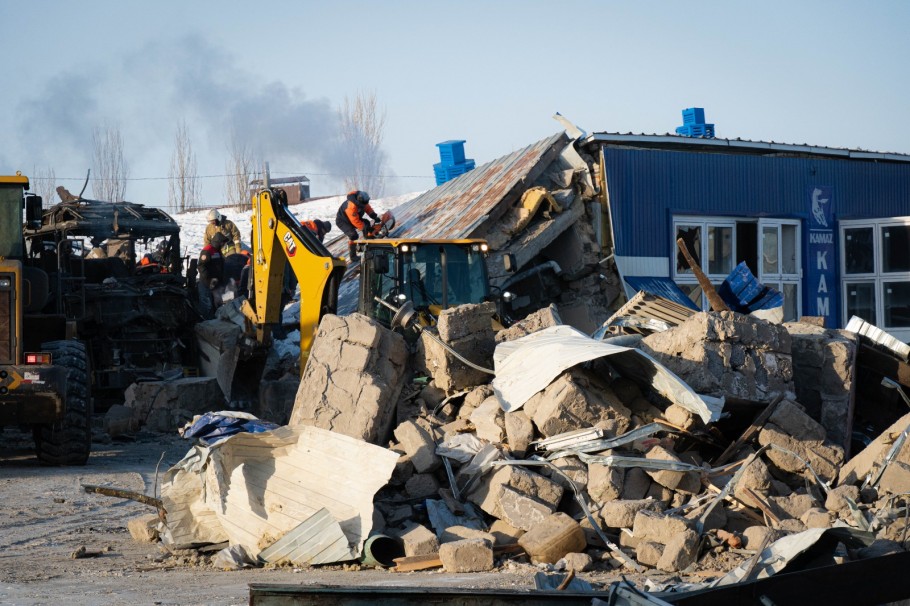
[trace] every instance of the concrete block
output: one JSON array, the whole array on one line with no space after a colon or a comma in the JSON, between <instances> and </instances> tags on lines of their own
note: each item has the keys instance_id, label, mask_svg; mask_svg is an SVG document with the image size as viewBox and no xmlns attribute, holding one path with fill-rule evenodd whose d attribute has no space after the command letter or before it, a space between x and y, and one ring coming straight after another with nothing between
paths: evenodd
<instances>
[{"instance_id":1,"label":"concrete block","mask_svg":"<svg viewBox=\"0 0 910 606\"><path fill-rule=\"evenodd\" d=\"M533 498L555 510L558 505L563 493L563 488L557 483L539 474L514 466L501 466L486 474L478 483L475 489L470 492L467 498L487 513L498 519L502 519L503 515L500 501L504 488L508 487L521 494Z\"/></svg>"},{"instance_id":2,"label":"concrete block","mask_svg":"<svg viewBox=\"0 0 910 606\"><path fill-rule=\"evenodd\" d=\"M490 533L477 529L459 525L454 525L446 528L439 535L439 539L441 543L447 543L451 542L471 539L472 540L482 540L492 545L495 543L495 537Z\"/></svg>"},{"instance_id":3,"label":"concrete block","mask_svg":"<svg viewBox=\"0 0 910 606\"><path fill-rule=\"evenodd\" d=\"M624 500L636 500L643 499L647 493L650 487L652 482L650 478L644 470L640 468L630 468L625 471L622 491L619 497Z\"/></svg>"},{"instance_id":4,"label":"concrete block","mask_svg":"<svg viewBox=\"0 0 910 606\"><path fill-rule=\"evenodd\" d=\"M686 430L689 430L697 424L697 419L690 411L676 404L672 404L665 409L663 416L669 423Z\"/></svg>"},{"instance_id":5,"label":"concrete block","mask_svg":"<svg viewBox=\"0 0 910 606\"><path fill-rule=\"evenodd\" d=\"M651 567L655 567L663 554L664 549L664 545L653 541L640 541L636 548L636 559L640 564Z\"/></svg>"},{"instance_id":6,"label":"concrete block","mask_svg":"<svg viewBox=\"0 0 910 606\"><path fill-rule=\"evenodd\" d=\"M879 480L878 487L879 494L899 494L910 493L910 466L900 461L894 460L887 466Z\"/></svg>"},{"instance_id":7,"label":"concrete block","mask_svg":"<svg viewBox=\"0 0 910 606\"><path fill-rule=\"evenodd\" d=\"M606 526L613 528L632 528L635 521L636 514L640 511L647 509L656 512L660 512L664 509L661 503L653 499L640 499L636 500L615 500L605 503L599 512Z\"/></svg>"},{"instance_id":8,"label":"concrete block","mask_svg":"<svg viewBox=\"0 0 910 606\"><path fill-rule=\"evenodd\" d=\"M403 529L395 533L401 540L404 547L405 556L414 556L436 554L439 550L439 542L436 536L433 532L422 525L410 522L408 522Z\"/></svg>"},{"instance_id":9,"label":"concrete block","mask_svg":"<svg viewBox=\"0 0 910 606\"><path fill-rule=\"evenodd\" d=\"M510 327L496 333L495 340L497 344L502 342L511 341L552 326L561 325L562 321L555 305L552 304L547 307L532 313L522 320L514 324Z\"/></svg>"},{"instance_id":10,"label":"concrete block","mask_svg":"<svg viewBox=\"0 0 910 606\"><path fill-rule=\"evenodd\" d=\"M607 428L611 435L619 435L626 432L631 426L631 412L616 396L608 386L600 385L580 371L572 371L563 374L555 380L544 390L533 396L525 405L525 411L532 419L539 432L547 438L561 433L595 426Z\"/></svg>"},{"instance_id":11,"label":"concrete block","mask_svg":"<svg viewBox=\"0 0 910 606\"><path fill-rule=\"evenodd\" d=\"M765 526L758 525L751 526L743 530L742 534L744 541L744 547L748 549L755 550L767 539L767 546L786 535L782 531Z\"/></svg>"},{"instance_id":12,"label":"concrete block","mask_svg":"<svg viewBox=\"0 0 910 606\"><path fill-rule=\"evenodd\" d=\"M587 491L592 500L597 504L605 504L619 498L622 493L625 470L596 463L590 463L588 466L588 474Z\"/></svg>"},{"instance_id":13,"label":"concrete block","mask_svg":"<svg viewBox=\"0 0 910 606\"><path fill-rule=\"evenodd\" d=\"M793 437L783 429L769 421L759 432L758 441L761 445L773 444L796 454L797 458L786 452L770 448L765 455L778 469L785 472L804 475L808 473L802 460L807 461L821 478L826 481L830 481L837 476L841 464L844 458L844 452L842 448L815 440L800 440Z\"/></svg>"},{"instance_id":14,"label":"concrete block","mask_svg":"<svg viewBox=\"0 0 910 606\"><path fill-rule=\"evenodd\" d=\"M795 519L784 519L779 525L779 530L790 534L802 532L808 529L802 521Z\"/></svg>"},{"instance_id":15,"label":"concrete block","mask_svg":"<svg viewBox=\"0 0 910 606\"><path fill-rule=\"evenodd\" d=\"M553 507L539 502L504 485L499 501L499 507L502 514L501 519L514 527L527 531L543 521L553 512Z\"/></svg>"},{"instance_id":16,"label":"concrete block","mask_svg":"<svg viewBox=\"0 0 910 606\"><path fill-rule=\"evenodd\" d=\"M139 429L140 421L133 408L124 405L114 404L108 410L105 414L103 422L104 429L109 436L115 437L135 432Z\"/></svg>"},{"instance_id":17,"label":"concrete block","mask_svg":"<svg viewBox=\"0 0 910 606\"><path fill-rule=\"evenodd\" d=\"M827 510L817 507L813 507L804 512L800 519L800 521L808 528L828 528L831 524L831 519Z\"/></svg>"},{"instance_id":18,"label":"concrete block","mask_svg":"<svg viewBox=\"0 0 910 606\"><path fill-rule=\"evenodd\" d=\"M534 427L530 419L524 411L520 410L504 414L505 430L509 447L513 454L518 458L524 458L528 451L530 442L534 440Z\"/></svg>"},{"instance_id":19,"label":"concrete block","mask_svg":"<svg viewBox=\"0 0 910 606\"><path fill-rule=\"evenodd\" d=\"M144 419L144 428L151 432L172 433L192 419L195 415L224 409L224 396L214 377L190 377L168 381L159 381L135 383L128 387L124 395L126 407L132 408L134 418Z\"/></svg>"},{"instance_id":20,"label":"concrete block","mask_svg":"<svg viewBox=\"0 0 910 606\"><path fill-rule=\"evenodd\" d=\"M683 570L687 568L696 561L699 542L699 536L695 531L687 529L670 538L670 540L666 543L661 556L657 563L657 568L667 572L674 572Z\"/></svg>"},{"instance_id":21,"label":"concrete block","mask_svg":"<svg viewBox=\"0 0 910 606\"><path fill-rule=\"evenodd\" d=\"M584 572L591 570L593 566L593 559L590 555L583 553L568 553L561 559L565 564L565 570L569 571Z\"/></svg>"},{"instance_id":22,"label":"concrete block","mask_svg":"<svg viewBox=\"0 0 910 606\"><path fill-rule=\"evenodd\" d=\"M414 475L405 482L405 490L409 498L418 499L432 497L436 496L440 487L439 482L433 474L427 473L419 473Z\"/></svg>"},{"instance_id":23,"label":"concrete block","mask_svg":"<svg viewBox=\"0 0 910 606\"><path fill-rule=\"evenodd\" d=\"M749 507L757 507L758 505L747 492L746 489L750 489L761 496L766 497L770 494L772 485L772 478L767 466L761 458L756 458L746 467L741 476L733 491L733 495Z\"/></svg>"},{"instance_id":24,"label":"concrete block","mask_svg":"<svg viewBox=\"0 0 910 606\"><path fill-rule=\"evenodd\" d=\"M683 532L693 526L691 521L676 515L668 515L647 509L640 509L635 516L633 526L633 534L640 540L651 540L662 544L666 544L674 536Z\"/></svg>"},{"instance_id":25,"label":"concrete block","mask_svg":"<svg viewBox=\"0 0 910 606\"><path fill-rule=\"evenodd\" d=\"M529 555L533 563L555 563L568 553L584 551L585 546L584 533L580 525L572 518L561 512L556 512L526 533L519 540L519 544Z\"/></svg>"},{"instance_id":26,"label":"concrete block","mask_svg":"<svg viewBox=\"0 0 910 606\"><path fill-rule=\"evenodd\" d=\"M811 495L794 493L786 497L782 497L768 496L767 501L777 515L783 519L787 517L798 520L809 510L819 505Z\"/></svg>"},{"instance_id":27,"label":"concrete block","mask_svg":"<svg viewBox=\"0 0 910 606\"><path fill-rule=\"evenodd\" d=\"M441 459L435 454L436 443L426 430L413 421L408 421L398 426L393 434L407 454L418 473L422 473L434 470L441 465Z\"/></svg>"},{"instance_id":28,"label":"concrete block","mask_svg":"<svg viewBox=\"0 0 910 606\"><path fill-rule=\"evenodd\" d=\"M437 330L440 338L447 343L451 343L463 338L480 334L488 335L491 340L493 338L492 319L496 312L496 306L491 301L479 304L466 304L444 310L440 313L437 323Z\"/></svg>"},{"instance_id":29,"label":"concrete block","mask_svg":"<svg viewBox=\"0 0 910 606\"><path fill-rule=\"evenodd\" d=\"M698 480L697 475L693 472L681 472L666 470L646 470L646 473L651 477L653 481L671 490L676 490L687 481L686 475L695 475L696 483ZM682 462L680 458L664 447L658 445L653 447L645 454L645 458L654 460ZM692 483L690 479L687 483L690 487Z\"/></svg>"},{"instance_id":30,"label":"concrete block","mask_svg":"<svg viewBox=\"0 0 910 606\"><path fill-rule=\"evenodd\" d=\"M838 513L848 510L848 505L845 497L850 499L855 503L860 503L860 491L858 487L853 485L843 485L832 489L827 495L824 508L831 512Z\"/></svg>"},{"instance_id":31,"label":"concrete block","mask_svg":"<svg viewBox=\"0 0 910 606\"><path fill-rule=\"evenodd\" d=\"M289 425L312 425L377 444L386 441L394 422L396 406L404 383L408 351L404 338L370 318L356 313L343 317L328 314L322 318L301 379Z\"/></svg>"},{"instance_id":32,"label":"concrete block","mask_svg":"<svg viewBox=\"0 0 910 606\"><path fill-rule=\"evenodd\" d=\"M159 519L157 514L144 514L128 520L127 525L130 534L134 541L141 543L153 543L158 541L159 535L157 528Z\"/></svg>"},{"instance_id":33,"label":"concrete block","mask_svg":"<svg viewBox=\"0 0 910 606\"><path fill-rule=\"evenodd\" d=\"M854 456L842 466L839 474L838 485L861 483L872 469L882 461L901 432L910 425L910 412L900 418L884 431L865 448ZM910 440L906 440L895 460L907 462L910 457Z\"/></svg>"},{"instance_id":34,"label":"concrete block","mask_svg":"<svg viewBox=\"0 0 910 606\"><path fill-rule=\"evenodd\" d=\"M489 532L495 539L494 545L508 545L517 543L518 539L526 532L501 520L495 520L490 527Z\"/></svg>"},{"instance_id":35,"label":"concrete block","mask_svg":"<svg viewBox=\"0 0 910 606\"><path fill-rule=\"evenodd\" d=\"M797 404L789 400L782 400L775 408L768 421L780 428L787 434L798 441L823 441L826 436L825 428L812 418Z\"/></svg>"},{"instance_id":36,"label":"concrete block","mask_svg":"<svg viewBox=\"0 0 910 606\"><path fill-rule=\"evenodd\" d=\"M460 573L483 572L492 570L494 566L494 559L492 547L488 542L481 539L466 539L442 544L439 549L439 556L445 571L451 573Z\"/></svg>"},{"instance_id":37,"label":"concrete block","mask_svg":"<svg viewBox=\"0 0 910 606\"><path fill-rule=\"evenodd\" d=\"M505 434L505 426L504 413L499 403L498 399L494 396L490 396L477 406L470 416L470 421L475 427L477 437L481 439L494 444L498 444L502 442Z\"/></svg>"}]
</instances>

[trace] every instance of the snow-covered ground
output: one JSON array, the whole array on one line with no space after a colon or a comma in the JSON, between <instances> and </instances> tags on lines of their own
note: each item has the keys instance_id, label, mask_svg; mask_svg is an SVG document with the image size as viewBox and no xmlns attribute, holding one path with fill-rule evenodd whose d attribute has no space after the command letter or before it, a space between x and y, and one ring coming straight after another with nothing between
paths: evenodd
<instances>
[{"instance_id":1,"label":"snow-covered ground","mask_svg":"<svg viewBox=\"0 0 910 606\"><path fill-rule=\"evenodd\" d=\"M171 215L181 227L181 254L195 259L201 250L209 209ZM326 239L326 243L342 235L334 223L337 211L346 196L334 196L290 206L290 210L301 222L316 219L329 221L333 226ZM251 210L239 211L223 206L219 211L236 224L244 239L244 243L249 244L249 235L251 231ZM394 196L371 201L371 205L378 214L411 200L423 192Z\"/></svg>"}]
</instances>

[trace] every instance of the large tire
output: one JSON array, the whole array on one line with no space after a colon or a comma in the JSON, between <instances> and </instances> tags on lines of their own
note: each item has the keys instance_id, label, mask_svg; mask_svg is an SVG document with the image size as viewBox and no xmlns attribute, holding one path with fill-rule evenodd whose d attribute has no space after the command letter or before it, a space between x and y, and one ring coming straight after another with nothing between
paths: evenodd
<instances>
[{"instance_id":1,"label":"large tire","mask_svg":"<svg viewBox=\"0 0 910 606\"><path fill-rule=\"evenodd\" d=\"M91 448L91 435L92 403L90 391L88 359L85 345L78 341L69 340L49 342L42 345L42 350L52 354L54 365L64 367L69 371L64 395L66 408L63 418L55 424L36 426L33 431L37 457L40 463L46 465L84 465L87 461Z\"/></svg>"}]
</instances>

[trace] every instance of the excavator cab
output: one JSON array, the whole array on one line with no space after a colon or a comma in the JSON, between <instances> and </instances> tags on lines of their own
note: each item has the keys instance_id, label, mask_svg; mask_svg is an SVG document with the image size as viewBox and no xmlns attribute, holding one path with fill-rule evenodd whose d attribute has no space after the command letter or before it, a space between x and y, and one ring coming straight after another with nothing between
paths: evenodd
<instances>
[{"instance_id":1,"label":"excavator cab","mask_svg":"<svg viewBox=\"0 0 910 606\"><path fill-rule=\"evenodd\" d=\"M397 308L409 301L427 324L433 324L441 310L468 303L479 303L491 299L485 259L488 249L486 242L481 240L449 240L383 239L360 241L364 261L361 265L360 293L358 311L387 325L391 324L391 310L376 300L381 299Z\"/></svg>"}]
</instances>

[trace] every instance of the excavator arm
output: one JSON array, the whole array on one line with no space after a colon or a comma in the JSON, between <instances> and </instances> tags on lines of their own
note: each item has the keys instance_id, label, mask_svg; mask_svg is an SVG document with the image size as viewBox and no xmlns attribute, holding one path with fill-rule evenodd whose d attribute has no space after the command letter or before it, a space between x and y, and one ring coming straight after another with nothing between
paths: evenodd
<instances>
[{"instance_id":1,"label":"excavator arm","mask_svg":"<svg viewBox=\"0 0 910 606\"><path fill-rule=\"evenodd\" d=\"M242 312L251 325L256 341L266 347L271 341L271 328L281 321L282 295L285 273L289 268L297 278L300 290L300 344L302 369L312 345L320 318L327 313L336 313L338 288L346 268L346 262L332 255L311 231L304 227L288 209L285 191L278 189L263 189L253 195L251 272L250 296L242 305Z\"/></svg>"}]
</instances>

